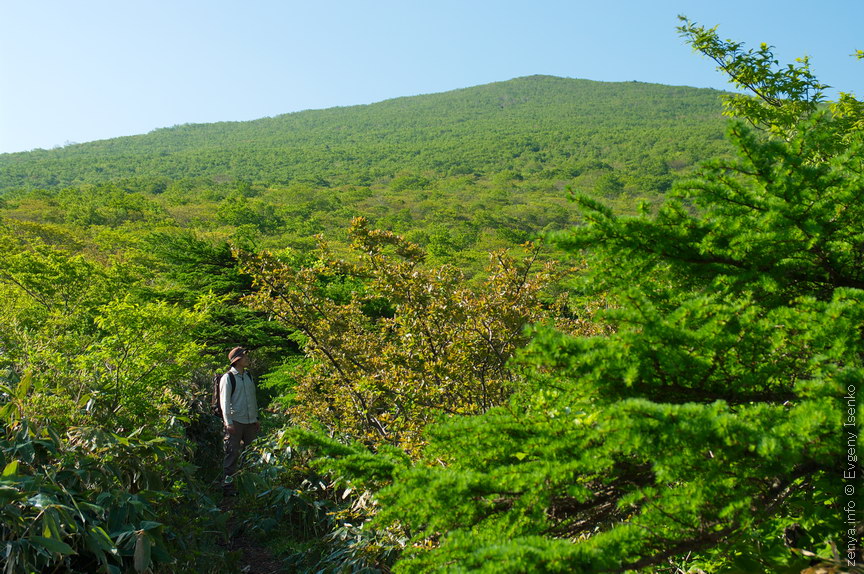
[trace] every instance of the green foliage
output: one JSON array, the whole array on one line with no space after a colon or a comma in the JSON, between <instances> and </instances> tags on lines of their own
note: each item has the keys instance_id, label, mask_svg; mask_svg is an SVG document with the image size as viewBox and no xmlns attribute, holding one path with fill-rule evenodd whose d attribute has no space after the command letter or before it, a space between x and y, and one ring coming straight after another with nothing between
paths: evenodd
<instances>
[{"instance_id":1,"label":"green foliage","mask_svg":"<svg viewBox=\"0 0 864 574\"><path fill-rule=\"evenodd\" d=\"M201 365L202 346L195 338L195 327L206 318L206 309L184 309L164 303L136 300L131 294L123 295L124 287L131 291L135 282L126 276L124 266L106 265L62 247L47 244L37 236L20 234L21 229L10 224L0 238L5 243L0 288L7 302L0 314L7 327L2 336L4 366L19 374L34 372L34 383L40 390L27 406L28 416L36 420L52 420L56 423L106 425L120 432L127 432L150 421L164 421L154 426L154 430L167 423L169 417L182 414L193 394L182 379L185 374Z\"/></svg>"},{"instance_id":2,"label":"green foliage","mask_svg":"<svg viewBox=\"0 0 864 574\"><path fill-rule=\"evenodd\" d=\"M249 196L257 184L307 184L324 192L344 184L367 186L385 178L393 192L428 190L434 180L507 171L539 179L569 179L584 164L597 159L621 165L634 155L647 152L658 158L680 151L695 151L700 157L721 149L718 92L638 83L604 83L544 76L534 76L439 94L400 98L371 105L300 112L257 121L177 126L143 135L18 154L0 154L0 190L70 187L82 183L118 182L124 189L140 191L150 197L174 193L171 181L214 182Z\"/></svg>"},{"instance_id":3,"label":"green foliage","mask_svg":"<svg viewBox=\"0 0 864 574\"><path fill-rule=\"evenodd\" d=\"M328 469L329 455L347 456L343 463L350 466L354 476L361 467L372 466L364 472L369 476L378 475L367 485L379 487L382 476L390 475L395 464L406 464L404 453L393 450L394 460L371 456L363 447L353 447L295 427L288 427L269 436L267 440L255 442L254 451L239 482L242 489L255 496L248 527L275 541L275 546L284 557L285 569L300 572L325 572L336 571L376 573L387 572L405 545L406 537L395 529L370 529L368 523L377 506L368 488L347 487Z\"/></svg>"},{"instance_id":4,"label":"green foliage","mask_svg":"<svg viewBox=\"0 0 864 574\"><path fill-rule=\"evenodd\" d=\"M134 433L122 435L84 427L72 429L63 437L53 426L33 424L20 416L19 406L30 390L30 378L26 377L14 388L0 387L0 391L8 402L1 410L0 458L3 468L0 478L0 539L4 547L1 561L5 572L26 574L33 571L102 572L106 573L188 571L185 565L196 562L190 557L181 561L171 554L185 547L193 533L187 526L165 525L156 509L162 504L181 508L189 503L182 485L191 478L191 467L184 461L185 443L176 437L143 438Z\"/></svg>"},{"instance_id":5,"label":"green foliage","mask_svg":"<svg viewBox=\"0 0 864 574\"><path fill-rule=\"evenodd\" d=\"M682 24L678 29L695 50L715 61L736 87L745 89L750 94L737 94L727 97L725 104L727 115L745 119L757 127L778 135L786 135L804 118L817 111L824 100L823 90L829 87L820 83L810 71L808 58L804 57L784 67L780 67L772 52L772 47L764 43L756 50L744 50L742 43L719 39L715 28L707 29L681 17Z\"/></svg>"},{"instance_id":6,"label":"green foliage","mask_svg":"<svg viewBox=\"0 0 864 574\"><path fill-rule=\"evenodd\" d=\"M302 251L314 250L316 234L336 242L353 217L365 216L373 226L410 236L439 263L454 262L470 276L483 274L487 252L533 240L542 232L576 224L564 190L567 185L619 198L619 208L631 211L636 199L654 201L701 159L724 153L719 92L633 83L611 84L538 76L442 94L414 97L367 106L305 112L252 122L177 127L141 136L22 154L0 154L0 211L15 219L72 226L103 237L105 249L115 249L148 232L168 233L178 227L242 244L249 249L290 247Z\"/></svg>"},{"instance_id":7,"label":"green foliage","mask_svg":"<svg viewBox=\"0 0 864 574\"><path fill-rule=\"evenodd\" d=\"M297 385L289 390L296 405L290 410L296 422L320 422L335 432L346 433L369 444L392 444L413 452L421 442L422 427L442 414L450 416L482 412L505 401L518 374L506 362L525 341L522 331L527 324L555 318L555 305L545 300L542 290L556 277L551 264L538 265L539 249L531 247L522 261L500 252L493 254L485 283L477 289L466 288L463 275L452 265L427 268L420 266L426 254L417 246L389 232L369 229L366 220L356 219L349 232L356 255L355 261L333 260L325 251L313 265L298 268L266 253L247 257L245 267L260 288L250 299L251 303L302 334L305 353L312 361L308 371L297 373Z\"/></svg>"},{"instance_id":8,"label":"green foliage","mask_svg":"<svg viewBox=\"0 0 864 574\"><path fill-rule=\"evenodd\" d=\"M128 298L123 301L115 301L100 309L100 313L94 320L99 329L96 340L76 362L80 381L89 386L82 399L88 397L89 407L97 420L116 429L129 431L136 425L148 420L167 421L186 412L186 405L195 398L183 382L183 376L199 364L203 346L190 336L204 315L162 303L133 304Z\"/></svg>"},{"instance_id":9,"label":"green foliage","mask_svg":"<svg viewBox=\"0 0 864 574\"><path fill-rule=\"evenodd\" d=\"M284 355L296 352L297 346L290 338L291 332L261 313L256 313L240 303L241 299L252 291L252 279L240 271L240 264L233 254L228 240L223 235L214 237L188 230L165 230L149 234L144 239L144 245L151 259L150 268L158 272L159 283L155 290L144 295L159 301L169 301L190 310L198 309L203 305L207 314L193 326L195 339L205 345L207 353L219 355L215 360L221 365L225 351L239 344L255 349L256 371L260 369L269 370L286 359Z\"/></svg>"},{"instance_id":10,"label":"green foliage","mask_svg":"<svg viewBox=\"0 0 864 574\"><path fill-rule=\"evenodd\" d=\"M3 548L0 563L7 572L57 571L72 572L208 572L221 550L215 547L212 532L225 529L188 461L201 456L182 435L195 436L199 389L194 383L195 373L205 367L204 346L197 337L198 328L208 318L207 299L196 298L187 308L158 299L152 278L143 272L132 248L120 258L98 251L87 234L74 234L52 225L3 220L0 235L3 249L0 287L5 303L1 313L5 327L0 339L0 455L0 506Z\"/></svg>"},{"instance_id":11,"label":"green foliage","mask_svg":"<svg viewBox=\"0 0 864 574\"><path fill-rule=\"evenodd\" d=\"M864 329L864 239L861 235L864 141L857 104L846 95L841 114L836 106L819 107L818 85L802 66L770 74L771 51L743 52L738 44L720 42L713 31L689 24L683 30L695 47L720 61L739 83L755 86L762 103L733 99L730 109L765 131L757 134L736 123L729 130L738 158L709 161L692 180L680 183L656 215L622 217L586 196L578 199L587 224L555 237L568 251L586 250L588 272L577 285L583 293L604 294L611 305L604 317L615 329L609 336L577 336L539 327L520 361L529 368L523 388L508 403L478 416L453 418L428 429L429 443L417 465L395 470L393 484L380 492L379 524L402 523L413 537L395 571L582 572L615 571L663 571L675 563L706 571L798 572L817 554L830 561L831 544L847 543L844 506L861 498L844 496L844 467L859 477L861 465L849 458L848 439L861 429L855 418L847 428L849 405L860 404ZM782 540L798 529L802 534L787 547Z\"/></svg>"},{"instance_id":12,"label":"green foliage","mask_svg":"<svg viewBox=\"0 0 864 574\"><path fill-rule=\"evenodd\" d=\"M177 127L141 136L25 153L0 155L0 213L9 219L58 226L116 256L134 255L143 267L159 266L173 276L165 251L181 247L174 239L164 249L158 241L184 230L214 245L225 240L251 250L291 248L303 252L314 250L319 233L335 244L343 242L343 231L354 217L363 216L375 227L402 234L426 249L433 263L454 263L470 278L483 275L488 252L535 240L541 233L577 224L577 215L567 204L567 185L612 198L620 211L631 212L638 201L653 202L701 159L722 154L728 148L722 137L719 92L634 83L610 84L536 76L486 86L359 107L305 112L252 122ZM247 340L262 324L241 334L225 332L225 325L247 323L225 309L206 325L218 332L214 340ZM279 343L272 335L267 352ZM152 232L154 241L140 240Z\"/></svg>"},{"instance_id":13,"label":"green foliage","mask_svg":"<svg viewBox=\"0 0 864 574\"><path fill-rule=\"evenodd\" d=\"M248 199L241 195L230 196L220 203L217 213L217 220L219 224L231 227L241 227L245 225L253 226L263 233L271 232L281 226L283 222L277 214L274 206L260 200Z\"/></svg>"},{"instance_id":14,"label":"green foliage","mask_svg":"<svg viewBox=\"0 0 864 574\"><path fill-rule=\"evenodd\" d=\"M63 213L63 222L76 226L104 225L114 227L127 223L158 219L165 216L161 206L145 195L110 185L90 185L62 190L56 197L57 208Z\"/></svg>"}]
</instances>

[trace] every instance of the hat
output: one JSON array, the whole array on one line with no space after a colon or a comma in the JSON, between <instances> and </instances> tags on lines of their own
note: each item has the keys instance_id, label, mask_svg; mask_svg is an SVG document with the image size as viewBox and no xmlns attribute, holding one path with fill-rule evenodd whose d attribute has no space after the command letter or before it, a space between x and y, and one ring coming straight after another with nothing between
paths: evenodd
<instances>
[{"instance_id":1,"label":"hat","mask_svg":"<svg viewBox=\"0 0 864 574\"><path fill-rule=\"evenodd\" d=\"M247 354L248 350L242 347L235 347L229 352L228 357L230 363L232 364Z\"/></svg>"}]
</instances>

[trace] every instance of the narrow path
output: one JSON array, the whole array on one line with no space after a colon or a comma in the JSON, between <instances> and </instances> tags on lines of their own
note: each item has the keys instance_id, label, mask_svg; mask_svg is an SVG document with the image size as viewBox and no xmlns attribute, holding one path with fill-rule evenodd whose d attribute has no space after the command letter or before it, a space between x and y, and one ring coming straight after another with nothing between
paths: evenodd
<instances>
[{"instance_id":1,"label":"narrow path","mask_svg":"<svg viewBox=\"0 0 864 574\"><path fill-rule=\"evenodd\" d=\"M228 552L241 552L240 569L241 574L281 574L285 572L282 563L259 541L255 535L242 530L230 538L227 548ZM232 513L232 519L237 520L237 514L234 508L237 498L225 498L219 507L224 511ZM229 522L229 531L231 528L231 522Z\"/></svg>"}]
</instances>

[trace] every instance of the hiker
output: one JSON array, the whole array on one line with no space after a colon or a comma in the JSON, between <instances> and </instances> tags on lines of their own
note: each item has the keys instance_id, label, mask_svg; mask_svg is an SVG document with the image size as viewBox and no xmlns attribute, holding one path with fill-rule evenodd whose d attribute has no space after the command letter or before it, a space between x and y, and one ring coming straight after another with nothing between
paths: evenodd
<instances>
[{"instance_id":1,"label":"hiker","mask_svg":"<svg viewBox=\"0 0 864 574\"><path fill-rule=\"evenodd\" d=\"M234 496L236 492L233 482L233 476L237 470L239 458L243 451L254 439L260 427L258 421L255 388L251 375L246 371L250 363L248 350L241 347L236 347L229 352L228 357L231 367L222 377L219 384L219 402L222 414L224 429L224 443L225 449L223 467L224 472L223 495Z\"/></svg>"}]
</instances>

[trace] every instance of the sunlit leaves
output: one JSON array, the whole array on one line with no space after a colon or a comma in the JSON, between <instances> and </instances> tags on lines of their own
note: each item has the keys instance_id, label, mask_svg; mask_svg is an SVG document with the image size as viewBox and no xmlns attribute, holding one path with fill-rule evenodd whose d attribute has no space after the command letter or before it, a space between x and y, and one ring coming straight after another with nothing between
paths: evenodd
<instances>
[{"instance_id":1,"label":"sunlit leaves","mask_svg":"<svg viewBox=\"0 0 864 574\"><path fill-rule=\"evenodd\" d=\"M753 96L739 94L728 96L725 103L728 115L746 119L754 125L777 135L786 136L792 132L793 126L815 112L824 100L824 91L828 86L820 83L810 70L808 58L803 57L785 67L781 67L773 54L772 47L763 42L758 49L745 50L742 43L720 39L715 28L705 28L680 17L683 23L678 30L697 51L715 61L719 69L726 73L735 86L751 92Z\"/></svg>"},{"instance_id":2,"label":"sunlit leaves","mask_svg":"<svg viewBox=\"0 0 864 574\"><path fill-rule=\"evenodd\" d=\"M249 299L256 306L299 331L312 366L293 391L297 407L291 410L296 419L309 423L318 419L336 432L346 432L373 445L379 442L399 445L413 452L422 442L422 428L442 414L463 415L483 412L506 399L518 374L507 364L510 358L525 342L523 327L554 315L552 302L544 303L542 290L555 276L552 266L537 263L538 250L534 248L522 262L504 253L493 254L487 280L479 290L466 286L463 274L453 266L422 267L423 250L390 232L370 229L364 220L357 219L349 231L357 255L352 261L329 259L325 252L317 264L297 268L268 254L246 257L245 267L253 276L261 291Z\"/></svg>"},{"instance_id":3,"label":"sunlit leaves","mask_svg":"<svg viewBox=\"0 0 864 574\"><path fill-rule=\"evenodd\" d=\"M182 462L185 453L181 441L174 439L144 440L134 435L124 436L79 427L63 438L50 426L33 426L25 418L8 419L0 438L0 459L21 456L8 463L0 476L0 539L4 544L3 565L8 573L65 569L70 572L121 572L130 567L140 572L172 560L163 537L163 524L155 521L157 500L172 496L165 492L157 495L155 489L172 480L187 477L191 468Z\"/></svg>"}]
</instances>

